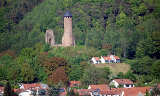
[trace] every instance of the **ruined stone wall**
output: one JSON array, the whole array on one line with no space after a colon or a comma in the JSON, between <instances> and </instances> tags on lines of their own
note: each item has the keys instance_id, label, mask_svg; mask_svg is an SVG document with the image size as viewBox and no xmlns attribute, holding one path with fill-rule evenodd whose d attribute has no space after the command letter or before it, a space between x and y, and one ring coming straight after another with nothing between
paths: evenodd
<instances>
[{"instance_id":1,"label":"ruined stone wall","mask_svg":"<svg viewBox=\"0 0 160 96\"><path fill-rule=\"evenodd\" d=\"M55 39L54 35L53 30L49 29L47 30L46 31L45 38L45 42L51 45L52 46L56 45L55 44Z\"/></svg>"}]
</instances>

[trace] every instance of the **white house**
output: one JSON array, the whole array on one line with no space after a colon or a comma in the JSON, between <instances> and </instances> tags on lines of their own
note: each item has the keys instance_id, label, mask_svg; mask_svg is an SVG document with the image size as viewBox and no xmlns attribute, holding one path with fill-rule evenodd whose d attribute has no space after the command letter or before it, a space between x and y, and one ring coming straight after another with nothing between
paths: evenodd
<instances>
[{"instance_id":1,"label":"white house","mask_svg":"<svg viewBox=\"0 0 160 96\"><path fill-rule=\"evenodd\" d=\"M93 64L97 64L101 63L101 62L99 57L92 57L92 59L91 60Z\"/></svg>"},{"instance_id":2,"label":"white house","mask_svg":"<svg viewBox=\"0 0 160 96\"><path fill-rule=\"evenodd\" d=\"M111 81L110 84L111 85L112 85L117 88L118 87L121 85L123 88L129 88L134 87L134 85L132 81L128 79L115 79Z\"/></svg>"},{"instance_id":3,"label":"white house","mask_svg":"<svg viewBox=\"0 0 160 96\"><path fill-rule=\"evenodd\" d=\"M34 96L32 95L33 93L33 92L29 90L27 90L25 91L20 93L19 96Z\"/></svg>"},{"instance_id":4,"label":"white house","mask_svg":"<svg viewBox=\"0 0 160 96\"><path fill-rule=\"evenodd\" d=\"M101 63L110 63L111 62L111 58L108 56L101 56L101 57L100 61L101 59Z\"/></svg>"},{"instance_id":5,"label":"white house","mask_svg":"<svg viewBox=\"0 0 160 96\"><path fill-rule=\"evenodd\" d=\"M102 63L120 63L120 58L117 56L113 55L110 55L106 56L101 56L101 60L100 58L101 62Z\"/></svg>"}]
</instances>

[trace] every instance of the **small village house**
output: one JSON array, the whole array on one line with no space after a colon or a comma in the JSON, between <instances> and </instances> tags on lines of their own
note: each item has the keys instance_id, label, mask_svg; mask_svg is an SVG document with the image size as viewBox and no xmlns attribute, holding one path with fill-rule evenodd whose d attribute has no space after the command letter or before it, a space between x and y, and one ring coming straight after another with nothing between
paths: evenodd
<instances>
[{"instance_id":1,"label":"small village house","mask_svg":"<svg viewBox=\"0 0 160 96\"><path fill-rule=\"evenodd\" d=\"M70 88L75 87L79 87L81 84L81 82L79 81L71 81L70 80L69 85Z\"/></svg>"},{"instance_id":2,"label":"small village house","mask_svg":"<svg viewBox=\"0 0 160 96\"><path fill-rule=\"evenodd\" d=\"M88 89L95 89L93 90L98 89L102 91L103 90L108 90L109 88L107 84L98 84L96 85L90 85L89 84Z\"/></svg>"},{"instance_id":3,"label":"small village house","mask_svg":"<svg viewBox=\"0 0 160 96\"><path fill-rule=\"evenodd\" d=\"M92 57L91 61L93 64L97 64L101 63L100 58L98 57Z\"/></svg>"},{"instance_id":4,"label":"small village house","mask_svg":"<svg viewBox=\"0 0 160 96\"><path fill-rule=\"evenodd\" d=\"M112 85L117 88L121 86L124 88L129 88L134 87L134 85L132 81L128 79L115 79L110 82L111 87Z\"/></svg>"},{"instance_id":5,"label":"small village house","mask_svg":"<svg viewBox=\"0 0 160 96\"><path fill-rule=\"evenodd\" d=\"M107 56L101 56L101 63L120 63L120 58L117 56L113 55L109 55Z\"/></svg>"}]
</instances>

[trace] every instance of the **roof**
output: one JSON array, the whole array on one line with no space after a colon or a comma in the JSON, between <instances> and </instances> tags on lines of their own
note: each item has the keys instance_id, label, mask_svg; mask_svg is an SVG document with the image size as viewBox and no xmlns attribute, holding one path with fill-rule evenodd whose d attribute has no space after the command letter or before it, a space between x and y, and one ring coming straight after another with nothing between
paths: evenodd
<instances>
[{"instance_id":1,"label":"roof","mask_svg":"<svg viewBox=\"0 0 160 96\"><path fill-rule=\"evenodd\" d=\"M71 15L70 11L66 11L66 14L65 12L64 17L72 17L72 13Z\"/></svg>"},{"instance_id":2,"label":"roof","mask_svg":"<svg viewBox=\"0 0 160 96\"><path fill-rule=\"evenodd\" d=\"M112 59L108 56L103 56L104 60L110 60Z\"/></svg>"},{"instance_id":3,"label":"roof","mask_svg":"<svg viewBox=\"0 0 160 96\"><path fill-rule=\"evenodd\" d=\"M99 92L101 93L99 94L106 95L119 95L123 92L120 90L104 90Z\"/></svg>"},{"instance_id":4,"label":"roof","mask_svg":"<svg viewBox=\"0 0 160 96\"><path fill-rule=\"evenodd\" d=\"M81 82L79 81L70 81L70 87L74 87L76 85L74 84L80 85Z\"/></svg>"},{"instance_id":5,"label":"roof","mask_svg":"<svg viewBox=\"0 0 160 96\"><path fill-rule=\"evenodd\" d=\"M115 59L121 59L117 56L114 56Z\"/></svg>"},{"instance_id":6,"label":"roof","mask_svg":"<svg viewBox=\"0 0 160 96\"><path fill-rule=\"evenodd\" d=\"M133 82L131 80L127 79L114 79L114 81L115 81L119 84L133 84Z\"/></svg>"},{"instance_id":7,"label":"roof","mask_svg":"<svg viewBox=\"0 0 160 96\"><path fill-rule=\"evenodd\" d=\"M41 88L41 85L38 83L33 83L31 84L25 84L21 85L23 86L25 90L30 89L32 89L33 87L33 89L40 88Z\"/></svg>"},{"instance_id":8,"label":"roof","mask_svg":"<svg viewBox=\"0 0 160 96\"><path fill-rule=\"evenodd\" d=\"M90 92L94 91L91 89L75 89L74 92L79 94L79 96L81 96L88 95L86 96L90 95Z\"/></svg>"},{"instance_id":9,"label":"roof","mask_svg":"<svg viewBox=\"0 0 160 96\"><path fill-rule=\"evenodd\" d=\"M149 88L151 87L134 87L130 88L122 88L120 89L124 91L124 96L138 96L140 94L146 95L144 94L151 89Z\"/></svg>"},{"instance_id":10,"label":"roof","mask_svg":"<svg viewBox=\"0 0 160 96\"><path fill-rule=\"evenodd\" d=\"M96 59L94 60L100 60L100 58L98 57L92 57Z\"/></svg>"},{"instance_id":11,"label":"roof","mask_svg":"<svg viewBox=\"0 0 160 96\"><path fill-rule=\"evenodd\" d=\"M108 85L104 84L100 84L96 85L88 85L92 88L90 89L97 89L104 90L108 90L109 89Z\"/></svg>"}]
</instances>

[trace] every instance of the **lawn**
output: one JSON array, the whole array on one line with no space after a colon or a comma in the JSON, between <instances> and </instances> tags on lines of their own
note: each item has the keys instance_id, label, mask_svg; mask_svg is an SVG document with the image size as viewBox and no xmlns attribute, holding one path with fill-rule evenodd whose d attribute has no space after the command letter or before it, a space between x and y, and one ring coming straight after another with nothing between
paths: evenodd
<instances>
[{"instance_id":1,"label":"lawn","mask_svg":"<svg viewBox=\"0 0 160 96\"><path fill-rule=\"evenodd\" d=\"M111 69L112 73L113 76L114 74L114 76L118 74L120 72L126 73L127 72L130 70L130 65L129 64L121 63L108 63L110 64L107 63L105 64L98 64L94 65L98 68L110 67L109 68Z\"/></svg>"}]
</instances>

